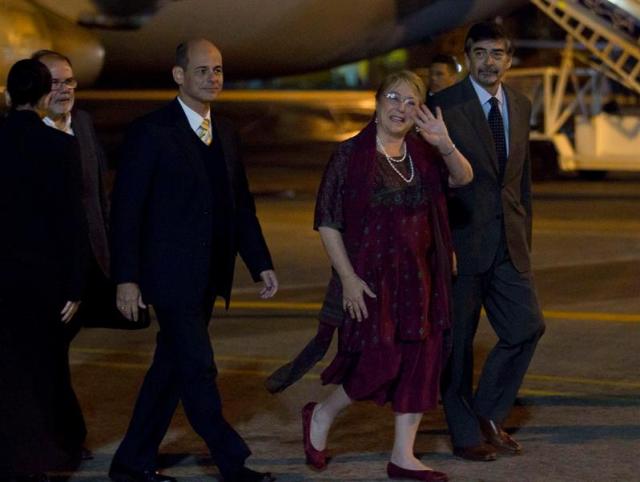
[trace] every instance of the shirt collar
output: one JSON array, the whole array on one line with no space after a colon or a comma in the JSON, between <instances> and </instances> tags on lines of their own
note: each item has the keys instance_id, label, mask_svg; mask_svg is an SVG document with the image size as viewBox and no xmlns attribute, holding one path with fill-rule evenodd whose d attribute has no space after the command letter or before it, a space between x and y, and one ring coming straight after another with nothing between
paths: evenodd
<instances>
[{"instance_id":1,"label":"shirt collar","mask_svg":"<svg viewBox=\"0 0 640 482\"><path fill-rule=\"evenodd\" d=\"M501 109L504 105L504 91L501 83L499 86L495 96L493 96L472 78L470 75L469 78L482 106L489 101L492 97L496 97L500 103Z\"/></svg>"},{"instance_id":2,"label":"shirt collar","mask_svg":"<svg viewBox=\"0 0 640 482\"><path fill-rule=\"evenodd\" d=\"M209 109L204 117L192 109L183 102L178 95L177 99L184 112L186 116L190 126L194 132L197 132L202 123L205 118L211 121L210 111Z\"/></svg>"},{"instance_id":3,"label":"shirt collar","mask_svg":"<svg viewBox=\"0 0 640 482\"><path fill-rule=\"evenodd\" d=\"M71 126L72 118L70 113L65 117L65 122L63 128L59 128L57 124L56 124L54 120L47 116L43 118L43 122L50 127L57 129L70 135L74 135L74 132Z\"/></svg>"}]
</instances>

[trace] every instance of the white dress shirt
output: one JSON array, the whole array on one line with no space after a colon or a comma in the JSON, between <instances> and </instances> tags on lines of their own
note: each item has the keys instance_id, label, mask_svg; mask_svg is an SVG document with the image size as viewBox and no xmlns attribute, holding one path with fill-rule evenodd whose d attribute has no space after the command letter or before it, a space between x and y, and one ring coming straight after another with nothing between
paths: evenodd
<instances>
[{"instance_id":1,"label":"white dress shirt","mask_svg":"<svg viewBox=\"0 0 640 482\"><path fill-rule=\"evenodd\" d=\"M209 130L210 138L212 133L211 130L212 129L211 124L210 110L209 109L204 117L199 114L189 107L178 97L177 98L179 103L185 113L189 124L192 130L198 135L198 131L201 127L202 123L205 118L209 120Z\"/></svg>"},{"instance_id":2,"label":"white dress shirt","mask_svg":"<svg viewBox=\"0 0 640 482\"><path fill-rule=\"evenodd\" d=\"M71 114L69 113L66 117L64 126L65 127L61 128L55 123L56 122L47 116L43 118L43 122L50 127L51 127L66 133L67 134L74 136L75 134L71 126Z\"/></svg>"}]
</instances>

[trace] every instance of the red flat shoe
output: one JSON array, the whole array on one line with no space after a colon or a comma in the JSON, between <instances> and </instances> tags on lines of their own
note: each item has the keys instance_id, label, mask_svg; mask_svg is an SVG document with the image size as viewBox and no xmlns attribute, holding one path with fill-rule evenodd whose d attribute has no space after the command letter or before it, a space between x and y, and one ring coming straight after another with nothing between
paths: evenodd
<instances>
[{"instance_id":1,"label":"red flat shoe","mask_svg":"<svg viewBox=\"0 0 640 482\"><path fill-rule=\"evenodd\" d=\"M387 474L390 479L406 479L431 482L444 482L448 481L448 476L444 473L432 470L411 470L402 468L391 462L389 462L387 466Z\"/></svg>"},{"instance_id":2,"label":"red flat shoe","mask_svg":"<svg viewBox=\"0 0 640 482\"><path fill-rule=\"evenodd\" d=\"M311 442L310 432L311 428L312 417L314 409L317 404L316 402L309 402L303 407L302 412L303 443L306 459L306 463L313 468L317 470L324 470L327 466L327 450L318 450L314 448Z\"/></svg>"}]
</instances>

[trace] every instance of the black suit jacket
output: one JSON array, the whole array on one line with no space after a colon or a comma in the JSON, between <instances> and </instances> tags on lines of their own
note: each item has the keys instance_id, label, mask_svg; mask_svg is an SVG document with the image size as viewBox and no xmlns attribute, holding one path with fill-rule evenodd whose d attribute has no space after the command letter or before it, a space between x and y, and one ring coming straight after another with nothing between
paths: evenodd
<instances>
[{"instance_id":1,"label":"black suit jacket","mask_svg":"<svg viewBox=\"0 0 640 482\"><path fill-rule=\"evenodd\" d=\"M453 190L450 205L451 228L458 261L459 274L475 274L486 271L493 261L504 228L510 257L516 269L521 272L530 271L531 226L532 218L531 195L531 172L529 146L529 123L531 104L525 96L503 84L507 100L509 119L509 153L504 178L500 178L496 151L488 123L470 79L467 78L429 98L430 107L440 106L451 138L461 153L465 155L473 167L474 179L470 184Z\"/></svg>"},{"instance_id":2,"label":"black suit jacket","mask_svg":"<svg viewBox=\"0 0 640 482\"><path fill-rule=\"evenodd\" d=\"M211 280L211 269L220 270L215 278L221 283L216 293L229 301L236 254L240 254L255 280L259 280L259 272L272 268L271 258L255 213L255 207L240 158L237 135L227 120L213 118L213 124L222 142L231 198L228 203L231 207L230 226L213 226L211 185L196 134L192 130L178 101L174 100L164 107L134 122L129 129L116 179L112 201L112 276L117 283L134 282L140 284L144 301L151 303L201 303ZM231 235L227 247L217 247L223 251L224 266L211 266L213 229L227 229Z\"/></svg>"},{"instance_id":3,"label":"black suit jacket","mask_svg":"<svg viewBox=\"0 0 640 482\"><path fill-rule=\"evenodd\" d=\"M110 261L108 235L109 205L105 187L105 177L107 166L106 156L99 142L91 119L88 113L82 110L75 110L72 114L72 127L79 146L83 185L82 198L84 209L87 219L91 251L98 265L107 278L109 275L109 269Z\"/></svg>"},{"instance_id":4,"label":"black suit jacket","mask_svg":"<svg viewBox=\"0 0 640 482\"><path fill-rule=\"evenodd\" d=\"M88 249L87 228L80 198L80 169L77 146L72 137L46 126L35 112L29 111L11 111L0 129L0 225L4 228L0 239L0 280L2 296L8 296L7 302L14 302L6 292L23 291L27 285L33 292L24 294L34 303L50 303L58 305L69 300L80 300L85 282Z\"/></svg>"}]
</instances>

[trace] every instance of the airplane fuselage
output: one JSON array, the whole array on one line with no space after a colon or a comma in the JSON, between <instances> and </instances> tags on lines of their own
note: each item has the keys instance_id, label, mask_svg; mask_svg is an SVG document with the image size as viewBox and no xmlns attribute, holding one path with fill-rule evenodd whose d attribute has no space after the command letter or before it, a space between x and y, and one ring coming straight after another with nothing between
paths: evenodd
<instances>
[{"instance_id":1,"label":"airplane fuselage","mask_svg":"<svg viewBox=\"0 0 640 482\"><path fill-rule=\"evenodd\" d=\"M130 80L169 74L176 44L188 38L203 37L213 40L223 52L226 73L233 78L258 78L305 72L334 66L384 53L396 48L417 43L461 25L505 13L528 2L524 0L319 0L280 0L274 3L255 0L186 0L167 2L155 0L129 2L38 0L38 6L25 0L5 0L0 5L0 22L4 22L5 35L0 34L0 47L4 53L0 75L4 81L7 66L38 48L54 48L70 56L80 80L85 84L94 82L101 65L106 76L123 80L124 85ZM24 23L14 21L18 14L32 23L25 34ZM140 11L125 6L139 5ZM22 42L8 40L22 37Z\"/></svg>"}]
</instances>

